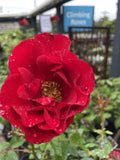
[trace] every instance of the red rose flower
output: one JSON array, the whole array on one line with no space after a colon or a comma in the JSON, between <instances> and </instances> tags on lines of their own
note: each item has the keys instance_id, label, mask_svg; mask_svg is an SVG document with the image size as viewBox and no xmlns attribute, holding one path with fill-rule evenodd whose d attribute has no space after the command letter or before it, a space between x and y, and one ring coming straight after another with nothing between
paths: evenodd
<instances>
[{"instance_id":1,"label":"red rose flower","mask_svg":"<svg viewBox=\"0 0 120 160\"><path fill-rule=\"evenodd\" d=\"M38 34L32 39L25 40L18 45L14 48L10 57L9 58L9 66L10 72L8 76L1 89L0 100L1 115L10 122L13 126L21 128L25 134L27 141L33 143L39 143L46 142L50 141L53 137L57 136L65 131L65 130L72 122L75 114L79 113L86 109L89 103L90 99L90 94L93 90L94 86L94 76L93 71L89 64L81 60L79 60L75 54L69 51L69 49L71 42L66 36L60 35L51 35L47 33L42 34Z\"/></svg>"},{"instance_id":2,"label":"red rose flower","mask_svg":"<svg viewBox=\"0 0 120 160\"><path fill-rule=\"evenodd\" d=\"M114 159L115 158L120 159L120 151L114 150L110 153L109 158Z\"/></svg>"},{"instance_id":3,"label":"red rose flower","mask_svg":"<svg viewBox=\"0 0 120 160\"><path fill-rule=\"evenodd\" d=\"M59 22L60 18L57 16L53 16L49 19L52 21L56 21Z\"/></svg>"},{"instance_id":4,"label":"red rose flower","mask_svg":"<svg viewBox=\"0 0 120 160\"><path fill-rule=\"evenodd\" d=\"M19 21L20 26L22 26L29 25L29 21L28 23L27 19L24 18L23 20Z\"/></svg>"}]
</instances>

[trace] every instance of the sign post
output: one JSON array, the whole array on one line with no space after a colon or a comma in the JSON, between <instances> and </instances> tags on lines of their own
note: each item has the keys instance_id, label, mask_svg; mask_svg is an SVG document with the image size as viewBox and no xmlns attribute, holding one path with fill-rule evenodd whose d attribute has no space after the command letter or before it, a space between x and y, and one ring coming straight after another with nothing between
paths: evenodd
<instances>
[{"instance_id":1,"label":"sign post","mask_svg":"<svg viewBox=\"0 0 120 160\"><path fill-rule=\"evenodd\" d=\"M80 27L84 26L86 27L89 26L93 26L93 22L94 8L93 6L64 6L64 31L67 32L68 32L68 28L70 27L77 26L82 26Z\"/></svg>"},{"instance_id":2,"label":"sign post","mask_svg":"<svg viewBox=\"0 0 120 160\"><path fill-rule=\"evenodd\" d=\"M50 19L50 15L40 15L40 26L42 34L44 32L52 32L52 25Z\"/></svg>"}]
</instances>

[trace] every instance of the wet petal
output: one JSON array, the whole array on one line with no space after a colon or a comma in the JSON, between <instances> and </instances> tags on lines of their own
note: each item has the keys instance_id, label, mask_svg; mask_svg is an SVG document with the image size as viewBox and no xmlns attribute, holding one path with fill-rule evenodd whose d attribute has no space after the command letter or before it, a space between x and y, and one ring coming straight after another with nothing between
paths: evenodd
<instances>
[{"instance_id":1,"label":"wet petal","mask_svg":"<svg viewBox=\"0 0 120 160\"><path fill-rule=\"evenodd\" d=\"M37 124L44 122L44 116L43 118L44 113L45 112L41 110L39 111L33 111L35 112L31 111L27 112L23 115L22 113L21 118L22 124L27 127L32 127L36 125Z\"/></svg>"},{"instance_id":2,"label":"wet petal","mask_svg":"<svg viewBox=\"0 0 120 160\"><path fill-rule=\"evenodd\" d=\"M55 128L59 125L60 122L59 121L57 115L56 116L53 112L49 112L45 109L44 111L44 115L46 122L50 127Z\"/></svg>"},{"instance_id":3,"label":"wet petal","mask_svg":"<svg viewBox=\"0 0 120 160\"><path fill-rule=\"evenodd\" d=\"M52 130L43 130L39 129L37 125L33 127L31 127L27 128L29 127L24 128L25 136L26 136L26 140L31 143L37 143L35 144L45 143L49 141L56 136L60 135L58 134L54 131Z\"/></svg>"},{"instance_id":4,"label":"wet petal","mask_svg":"<svg viewBox=\"0 0 120 160\"><path fill-rule=\"evenodd\" d=\"M61 59L65 58L69 58L68 57L70 53L68 53L69 51L70 46L71 42L70 39L63 35L51 35L48 33L44 33L42 34L36 35L35 38L36 39L45 45L46 50L48 50L48 51L51 56L58 57Z\"/></svg>"},{"instance_id":5,"label":"wet petal","mask_svg":"<svg viewBox=\"0 0 120 160\"><path fill-rule=\"evenodd\" d=\"M36 40L34 39L28 39L23 41L14 48L10 57L9 58L9 65L10 71L14 73L17 72L19 67L23 67L31 71L32 73L37 74L37 66L36 61L37 57L43 54L47 53L48 52L44 50L43 44L42 44Z\"/></svg>"},{"instance_id":6,"label":"wet petal","mask_svg":"<svg viewBox=\"0 0 120 160\"><path fill-rule=\"evenodd\" d=\"M39 91L40 94L40 80L39 79L35 79L33 82L29 83L25 83L24 85L20 85L17 91L18 96L23 99L29 100L32 99L37 95L38 91Z\"/></svg>"},{"instance_id":7,"label":"wet petal","mask_svg":"<svg viewBox=\"0 0 120 160\"><path fill-rule=\"evenodd\" d=\"M18 70L24 81L24 83L29 83L33 81L34 77L32 73L27 69L22 67L19 67Z\"/></svg>"}]
</instances>

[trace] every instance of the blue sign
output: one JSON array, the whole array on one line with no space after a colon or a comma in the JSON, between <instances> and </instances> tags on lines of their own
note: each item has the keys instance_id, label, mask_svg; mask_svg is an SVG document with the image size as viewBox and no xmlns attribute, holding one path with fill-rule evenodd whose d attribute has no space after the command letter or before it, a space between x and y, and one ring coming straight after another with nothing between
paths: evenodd
<instances>
[{"instance_id":1,"label":"blue sign","mask_svg":"<svg viewBox=\"0 0 120 160\"><path fill-rule=\"evenodd\" d=\"M64 6L64 31L67 32L68 32L68 27L78 26L80 27L85 26L85 27L89 26L93 26L93 22L94 8L93 6Z\"/></svg>"}]
</instances>

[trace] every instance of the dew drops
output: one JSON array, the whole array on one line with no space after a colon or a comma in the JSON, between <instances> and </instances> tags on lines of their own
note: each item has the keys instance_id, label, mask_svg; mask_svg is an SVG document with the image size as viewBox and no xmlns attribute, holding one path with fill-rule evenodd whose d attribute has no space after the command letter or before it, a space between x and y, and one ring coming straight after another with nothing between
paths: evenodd
<instances>
[{"instance_id":1,"label":"dew drops","mask_svg":"<svg viewBox=\"0 0 120 160\"><path fill-rule=\"evenodd\" d=\"M59 129L59 132L62 132L62 129Z\"/></svg>"},{"instance_id":2,"label":"dew drops","mask_svg":"<svg viewBox=\"0 0 120 160\"><path fill-rule=\"evenodd\" d=\"M35 133L34 132L33 137L37 137L37 134Z\"/></svg>"},{"instance_id":3,"label":"dew drops","mask_svg":"<svg viewBox=\"0 0 120 160\"><path fill-rule=\"evenodd\" d=\"M88 87L85 87L85 91L88 91Z\"/></svg>"},{"instance_id":4,"label":"dew drops","mask_svg":"<svg viewBox=\"0 0 120 160\"><path fill-rule=\"evenodd\" d=\"M7 105L5 105L6 110L9 106Z\"/></svg>"},{"instance_id":5,"label":"dew drops","mask_svg":"<svg viewBox=\"0 0 120 160\"><path fill-rule=\"evenodd\" d=\"M85 102L83 99L81 103L84 104Z\"/></svg>"},{"instance_id":6,"label":"dew drops","mask_svg":"<svg viewBox=\"0 0 120 160\"><path fill-rule=\"evenodd\" d=\"M31 66L32 65L28 65L29 69Z\"/></svg>"},{"instance_id":7,"label":"dew drops","mask_svg":"<svg viewBox=\"0 0 120 160\"><path fill-rule=\"evenodd\" d=\"M5 113L5 111L4 110L0 110L0 115L4 115Z\"/></svg>"},{"instance_id":8,"label":"dew drops","mask_svg":"<svg viewBox=\"0 0 120 160\"><path fill-rule=\"evenodd\" d=\"M4 105L0 104L0 108L1 107Z\"/></svg>"},{"instance_id":9,"label":"dew drops","mask_svg":"<svg viewBox=\"0 0 120 160\"><path fill-rule=\"evenodd\" d=\"M30 122L29 127L32 127L32 124Z\"/></svg>"}]
</instances>

